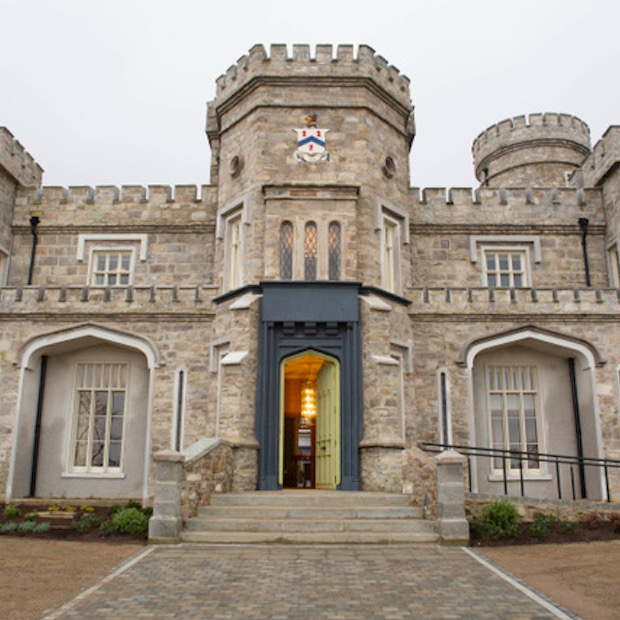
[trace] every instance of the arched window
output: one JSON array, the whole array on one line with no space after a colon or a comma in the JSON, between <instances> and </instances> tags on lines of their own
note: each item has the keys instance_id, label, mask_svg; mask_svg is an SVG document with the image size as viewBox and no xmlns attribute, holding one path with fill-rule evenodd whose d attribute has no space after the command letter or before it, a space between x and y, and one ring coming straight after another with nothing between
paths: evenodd
<instances>
[{"instance_id":1,"label":"arched window","mask_svg":"<svg viewBox=\"0 0 620 620\"><path fill-rule=\"evenodd\" d=\"M339 223L334 221L329 224L328 233L328 274L329 280L340 280L341 264L341 227Z\"/></svg>"},{"instance_id":2,"label":"arched window","mask_svg":"<svg viewBox=\"0 0 620 620\"><path fill-rule=\"evenodd\" d=\"M282 223L280 233L280 278L283 280L291 280L293 272L293 226L291 222L287 221Z\"/></svg>"},{"instance_id":3,"label":"arched window","mask_svg":"<svg viewBox=\"0 0 620 620\"><path fill-rule=\"evenodd\" d=\"M305 226L304 243L304 276L305 280L316 280L317 274L317 225L313 222L307 222Z\"/></svg>"}]
</instances>

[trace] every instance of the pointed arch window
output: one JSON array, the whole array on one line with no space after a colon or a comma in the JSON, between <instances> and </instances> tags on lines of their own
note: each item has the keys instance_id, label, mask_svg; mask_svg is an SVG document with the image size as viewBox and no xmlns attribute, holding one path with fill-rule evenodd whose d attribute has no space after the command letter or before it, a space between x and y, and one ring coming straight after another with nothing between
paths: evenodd
<instances>
[{"instance_id":1,"label":"pointed arch window","mask_svg":"<svg viewBox=\"0 0 620 620\"><path fill-rule=\"evenodd\" d=\"M339 223L334 221L329 224L328 231L328 274L329 280L340 280L341 268L341 227Z\"/></svg>"},{"instance_id":2,"label":"pointed arch window","mask_svg":"<svg viewBox=\"0 0 620 620\"><path fill-rule=\"evenodd\" d=\"M307 222L305 226L304 237L304 280L316 280L317 276L317 226L315 222Z\"/></svg>"},{"instance_id":3,"label":"pointed arch window","mask_svg":"<svg viewBox=\"0 0 620 620\"><path fill-rule=\"evenodd\" d=\"M291 280L293 275L293 225L289 220L282 223L280 231L280 278L283 280Z\"/></svg>"}]
</instances>

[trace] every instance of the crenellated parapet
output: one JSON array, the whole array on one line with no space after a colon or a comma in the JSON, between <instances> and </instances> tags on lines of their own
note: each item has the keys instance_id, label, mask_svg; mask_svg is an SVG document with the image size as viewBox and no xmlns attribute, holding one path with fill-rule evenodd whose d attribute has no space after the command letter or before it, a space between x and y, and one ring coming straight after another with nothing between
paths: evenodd
<instances>
[{"instance_id":1,"label":"crenellated parapet","mask_svg":"<svg viewBox=\"0 0 620 620\"><path fill-rule=\"evenodd\" d=\"M31 186L40 187L43 171L41 167L6 127L0 127L0 168L4 168L19 185L27 187Z\"/></svg>"},{"instance_id":2,"label":"crenellated parapet","mask_svg":"<svg viewBox=\"0 0 620 620\"><path fill-rule=\"evenodd\" d=\"M411 224L438 225L469 225L473 226L496 225L508 226L519 225L576 225L579 217L588 217L593 225L605 223L602 192L598 189L590 188L579 189L572 187L546 188L505 188L481 187L476 189L468 188L410 188Z\"/></svg>"},{"instance_id":3,"label":"crenellated parapet","mask_svg":"<svg viewBox=\"0 0 620 620\"><path fill-rule=\"evenodd\" d=\"M167 185L152 185L148 186L98 186L94 187L82 186L67 187L47 186L37 189L32 187L19 190L15 203L14 223L18 225L24 223L29 212L33 209L41 211L41 224L45 226L70 224L74 226L98 224L116 225L129 224L137 225L162 224L192 224L211 223L214 218L217 197L216 188L210 186L180 185L172 187Z\"/></svg>"},{"instance_id":4,"label":"crenellated parapet","mask_svg":"<svg viewBox=\"0 0 620 620\"><path fill-rule=\"evenodd\" d=\"M316 53L312 57L310 44L293 44L292 49L292 57L288 55L287 46L283 44L272 44L269 49L269 56L261 43L252 47L247 55L243 56L222 75L217 79L216 104L220 104L257 77L284 78L291 80L298 78L309 80L316 78L335 81L345 78L363 78L370 79L407 109L411 109L410 92L410 80L384 58L367 45L360 45L355 56L353 45L338 45L335 51L332 45L316 45Z\"/></svg>"},{"instance_id":5,"label":"crenellated parapet","mask_svg":"<svg viewBox=\"0 0 620 620\"><path fill-rule=\"evenodd\" d=\"M544 315L549 318L556 316L561 320L582 320L583 315L587 313L590 317L598 316L603 317L620 316L620 289L574 287L576 288L505 288L501 289L485 288L441 288L407 288L406 295L413 303L407 308L410 315L421 316L428 314L439 316L443 315L453 320L461 320L468 315L474 315L539 316Z\"/></svg>"},{"instance_id":6,"label":"crenellated parapet","mask_svg":"<svg viewBox=\"0 0 620 620\"><path fill-rule=\"evenodd\" d=\"M620 161L620 126L610 126L602 137L595 145L591 153L584 161L581 168L582 182L585 187L594 187L600 185L606 176Z\"/></svg>"},{"instance_id":7,"label":"crenellated parapet","mask_svg":"<svg viewBox=\"0 0 620 620\"><path fill-rule=\"evenodd\" d=\"M590 152L590 132L587 124L578 118L567 114L551 113L523 115L507 119L488 128L475 139L472 148L476 176L481 183L496 186L522 185L539 186L560 185L565 183L564 173L574 170Z\"/></svg>"}]
</instances>

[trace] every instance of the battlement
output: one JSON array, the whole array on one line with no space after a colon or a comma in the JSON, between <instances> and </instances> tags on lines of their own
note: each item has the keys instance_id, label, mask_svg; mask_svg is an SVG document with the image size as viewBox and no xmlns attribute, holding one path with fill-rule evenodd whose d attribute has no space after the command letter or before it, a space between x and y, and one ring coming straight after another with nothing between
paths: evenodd
<instances>
[{"instance_id":1,"label":"battlement","mask_svg":"<svg viewBox=\"0 0 620 620\"><path fill-rule=\"evenodd\" d=\"M333 46L328 44L317 44L315 55L311 56L311 46L306 44L293 44L292 49L292 57L288 55L287 45L283 44L272 44L268 56L263 45L257 44L252 47L247 55L243 56L222 75L217 79L216 104L220 104L252 79L260 76L285 78L294 77L335 79L340 78L369 78L382 88L407 109L411 109L410 92L410 80L384 58L367 45L360 45L356 56L354 56L354 45L337 45L335 57Z\"/></svg>"},{"instance_id":2,"label":"battlement","mask_svg":"<svg viewBox=\"0 0 620 620\"><path fill-rule=\"evenodd\" d=\"M4 168L17 182L19 185L40 187L43 171L41 167L6 127L0 127L0 167Z\"/></svg>"},{"instance_id":3,"label":"battlement","mask_svg":"<svg viewBox=\"0 0 620 620\"><path fill-rule=\"evenodd\" d=\"M118 225L132 223L145 224L163 222L180 224L207 223L214 217L216 201L216 188L212 186L178 185L173 187L166 185L134 186L117 186L80 186L68 187L46 186L39 189L25 188L19 191L16 198L14 218L16 223L22 222L32 208L43 211L42 221L47 225L67 225L68 220L73 225L86 225L103 222Z\"/></svg>"},{"instance_id":4,"label":"battlement","mask_svg":"<svg viewBox=\"0 0 620 620\"><path fill-rule=\"evenodd\" d=\"M589 217L592 224L605 224L601 190L592 188L584 189L571 187L549 188L493 188L481 187L476 189L468 188L447 188L410 188L411 223L415 224L430 225L491 225L517 223L556 225L577 225L578 217Z\"/></svg>"},{"instance_id":5,"label":"battlement","mask_svg":"<svg viewBox=\"0 0 620 620\"><path fill-rule=\"evenodd\" d=\"M620 160L620 126L610 126L600 140L594 146L591 153L585 160L582 165L583 182L586 187L593 187L599 184L603 178Z\"/></svg>"},{"instance_id":6,"label":"battlement","mask_svg":"<svg viewBox=\"0 0 620 620\"><path fill-rule=\"evenodd\" d=\"M524 115L516 116L502 121L489 127L474 140L472 147L473 157L481 157L481 152L495 149L501 145L506 145L528 140L536 140L548 138L556 138L570 140L582 145L590 150L590 131L588 125L577 117L571 115L558 113L535 113L528 116Z\"/></svg>"},{"instance_id":7,"label":"battlement","mask_svg":"<svg viewBox=\"0 0 620 620\"><path fill-rule=\"evenodd\" d=\"M210 201L211 186L200 186L201 194L197 185L179 185L175 186L161 185L138 186L134 185L118 186L72 186L68 187L50 186L45 186L37 190L33 189L23 190L22 195L29 204L58 204L75 203L102 204L129 203L200 203Z\"/></svg>"}]
</instances>

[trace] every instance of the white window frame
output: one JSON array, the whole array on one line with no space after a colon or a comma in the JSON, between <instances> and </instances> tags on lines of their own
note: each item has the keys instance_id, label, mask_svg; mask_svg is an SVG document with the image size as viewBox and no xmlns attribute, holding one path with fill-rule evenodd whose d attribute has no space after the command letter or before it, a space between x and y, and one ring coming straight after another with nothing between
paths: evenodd
<instances>
[{"instance_id":1,"label":"white window frame","mask_svg":"<svg viewBox=\"0 0 620 620\"><path fill-rule=\"evenodd\" d=\"M469 237L470 261L475 264L481 263L482 267L481 272L481 281L483 287L487 288L486 255L486 250L500 250L516 252L525 250L526 254L525 270L527 281L526 286L521 288L527 288L532 286L532 277L531 273L532 263L539 264L542 260L540 240L538 236L532 235L472 235ZM508 287L494 287L497 288L510 288Z\"/></svg>"},{"instance_id":2,"label":"white window frame","mask_svg":"<svg viewBox=\"0 0 620 620\"><path fill-rule=\"evenodd\" d=\"M409 223L409 218L406 212L380 199L375 202L375 230L380 236L380 246L381 284L382 288L397 295L402 293L403 276L402 272L403 246L410 244ZM385 244L386 224L394 227L395 236L392 269L387 265Z\"/></svg>"},{"instance_id":3,"label":"white window frame","mask_svg":"<svg viewBox=\"0 0 620 620\"><path fill-rule=\"evenodd\" d=\"M620 255L617 241L613 241L607 248L608 270L609 283L610 287L616 288L620 288Z\"/></svg>"},{"instance_id":4,"label":"white window frame","mask_svg":"<svg viewBox=\"0 0 620 620\"><path fill-rule=\"evenodd\" d=\"M528 246L494 245L480 245L481 257L483 286L488 287L487 253L499 254L504 253L511 255L517 254L521 255L523 268L522 275L524 281L519 287L509 286L502 286L499 282L492 288L527 288L531 286L531 272L530 268L531 260ZM512 280L513 275L512 265L509 272ZM498 267L497 273L500 272Z\"/></svg>"},{"instance_id":5,"label":"white window frame","mask_svg":"<svg viewBox=\"0 0 620 620\"><path fill-rule=\"evenodd\" d=\"M508 393L529 393L534 390L514 389L491 389L489 382L489 374L490 368L500 368L504 370L508 368L533 368L536 376L536 385L534 399L537 439L538 453L545 453L545 443L543 431L543 418L540 377L540 369L537 364L517 363L499 363L486 365L484 371L485 393L488 429L488 441L489 447L494 448L492 421L491 392L502 392L504 396ZM538 468L530 468L528 460L523 460L523 473L524 479L548 479L545 462L539 461ZM525 430L525 420L520 399L520 412L519 419L521 443L520 451L525 452L527 441ZM508 425L508 417L506 413L506 406L504 403L503 426L504 450L510 450L510 439ZM491 468L490 481L503 480L503 468L495 466L495 458L490 456ZM506 457L506 475L508 479L520 479L520 467L512 467L511 459Z\"/></svg>"},{"instance_id":6,"label":"white window frame","mask_svg":"<svg viewBox=\"0 0 620 620\"><path fill-rule=\"evenodd\" d=\"M66 473L62 477L95 477L124 478L123 466L125 458L128 408L130 395L131 373L131 365L123 361L107 361L103 362L91 361L80 361L75 364L73 384L73 406L70 444L68 448ZM82 365L121 365L125 367L124 407L120 454L120 463L118 467L111 467L105 463L101 466L85 465L86 466L75 465L75 454L77 443L78 420L79 410L79 391L82 386L78 386L78 368ZM106 444L109 444L109 425L106 423ZM88 388L93 391L104 388L93 387ZM87 445L87 458L93 458L89 454ZM111 391L116 388L106 388Z\"/></svg>"},{"instance_id":7,"label":"white window frame","mask_svg":"<svg viewBox=\"0 0 620 620\"><path fill-rule=\"evenodd\" d=\"M0 246L0 287L5 286L7 282L8 278L9 253L4 247Z\"/></svg>"},{"instance_id":8,"label":"white window frame","mask_svg":"<svg viewBox=\"0 0 620 620\"><path fill-rule=\"evenodd\" d=\"M381 276L382 288L394 294L399 294L401 290L401 253L400 249L401 243L401 222L397 219L385 213L382 215L381 238ZM386 238L390 230L393 234L391 252L388 256L388 250Z\"/></svg>"},{"instance_id":9,"label":"white window frame","mask_svg":"<svg viewBox=\"0 0 620 620\"><path fill-rule=\"evenodd\" d=\"M224 282L226 291L233 290L242 286L243 282L243 216L242 209L240 208L228 214L225 219L224 254ZM235 227L238 231L238 236L236 249L234 252L232 242Z\"/></svg>"},{"instance_id":10,"label":"white window frame","mask_svg":"<svg viewBox=\"0 0 620 620\"><path fill-rule=\"evenodd\" d=\"M94 253L99 252L127 252L131 250L129 280L128 285L112 285L123 287L130 286L134 284L137 259L144 263L147 259L148 247L148 234L100 234L79 234L76 261L83 262L88 255L87 285L99 288L104 288L108 285L97 285L93 283Z\"/></svg>"},{"instance_id":11,"label":"white window frame","mask_svg":"<svg viewBox=\"0 0 620 620\"><path fill-rule=\"evenodd\" d=\"M102 246L89 248L88 285L97 288L105 288L109 286L118 287L125 287L133 285L134 280L136 257L136 247L124 246L107 247ZM128 284L119 284L110 285L106 283L102 284L98 284L94 282L97 258L100 254L105 254L109 255L116 254L130 254L129 261ZM105 271L106 277L110 273Z\"/></svg>"}]
</instances>

